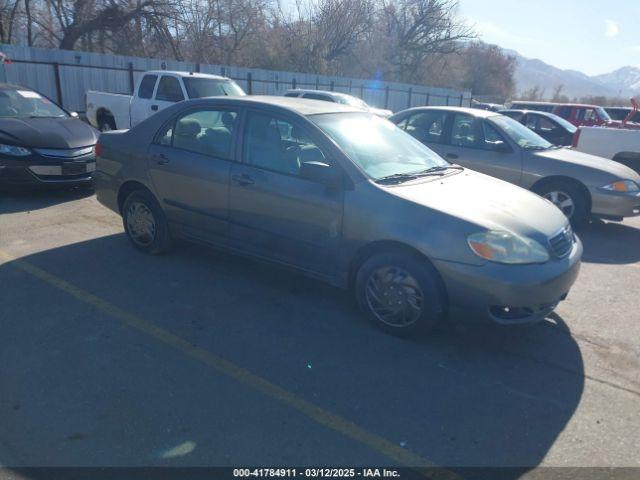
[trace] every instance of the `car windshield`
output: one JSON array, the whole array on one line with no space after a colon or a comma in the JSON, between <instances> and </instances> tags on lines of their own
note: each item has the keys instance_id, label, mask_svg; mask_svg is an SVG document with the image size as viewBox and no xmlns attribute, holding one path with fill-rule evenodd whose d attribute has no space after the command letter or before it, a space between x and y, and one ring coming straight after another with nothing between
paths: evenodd
<instances>
[{"instance_id":1,"label":"car windshield","mask_svg":"<svg viewBox=\"0 0 640 480\"><path fill-rule=\"evenodd\" d=\"M230 80L219 80L207 78L189 77L185 77L184 82L188 95L189 99L197 98L221 96L244 96L245 92L234 82Z\"/></svg>"},{"instance_id":2,"label":"car windshield","mask_svg":"<svg viewBox=\"0 0 640 480\"><path fill-rule=\"evenodd\" d=\"M334 113L330 114L314 115L309 118L338 144L351 159L355 163L372 179L377 180L394 175L411 174L420 172L436 167L446 167L451 165L428 148L389 121L368 113Z\"/></svg>"},{"instance_id":3,"label":"car windshield","mask_svg":"<svg viewBox=\"0 0 640 480\"><path fill-rule=\"evenodd\" d=\"M609 122L613 120L603 107L597 107L596 110L598 114L599 117L606 122Z\"/></svg>"},{"instance_id":4,"label":"car windshield","mask_svg":"<svg viewBox=\"0 0 640 480\"><path fill-rule=\"evenodd\" d=\"M488 118L487 120L494 124L502 132L521 147L528 150L542 150L551 148L552 144L525 126L511 118L504 115L496 115Z\"/></svg>"},{"instance_id":5,"label":"car windshield","mask_svg":"<svg viewBox=\"0 0 640 480\"><path fill-rule=\"evenodd\" d=\"M562 126L565 129L571 133L576 133L574 132L578 129L575 126L563 118L557 115L551 114L549 114L551 119Z\"/></svg>"},{"instance_id":6,"label":"car windshield","mask_svg":"<svg viewBox=\"0 0 640 480\"><path fill-rule=\"evenodd\" d=\"M20 118L43 117L65 117L69 115L66 112L45 97L34 91L25 89L2 89L0 92L0 117L5 118L16 117Z\"/></svg>"}]
</instances>

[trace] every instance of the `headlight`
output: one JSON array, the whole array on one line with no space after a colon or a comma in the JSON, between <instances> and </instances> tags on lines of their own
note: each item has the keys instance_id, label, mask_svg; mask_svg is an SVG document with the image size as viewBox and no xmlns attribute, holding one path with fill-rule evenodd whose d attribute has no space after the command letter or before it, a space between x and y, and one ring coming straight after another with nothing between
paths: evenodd
<instances>
[{"instance_id":1,"label":"headlight","mask_svg":"<svg viewBox=\"0 0 640 480\"><path fill-rule=\"evenodd\" d=\"M630 180L621 180L601 187L601 188L605 190L619 192L636 192L640 191L640 187L634 181Z\"/></svg>"},{"instance_id":2,"label":"headlight","mask_svg":"<svg viewBox=\"0 0 640 480\"><path fill-rule=\"evenodd\" d=\"M31 154L31 151L27 148L9 145L4 144L0 144L0 154L4 155L15 156L26 156Z\"/></svg>"},{"instance_id":3,"label":"headlight","mask_svg":"<svg viewBox=\"0 0 640 480\"><path fill-rule=\"evenodd\" d=\"M550 257L546 248L536 241L529 238L517 236L505 231L487 231L489 232L478 233L470 235L467 240L470 247L473 252L480 257L497 263L514 264L541 263L548 261Z\"/></svg>"}]
</instances>

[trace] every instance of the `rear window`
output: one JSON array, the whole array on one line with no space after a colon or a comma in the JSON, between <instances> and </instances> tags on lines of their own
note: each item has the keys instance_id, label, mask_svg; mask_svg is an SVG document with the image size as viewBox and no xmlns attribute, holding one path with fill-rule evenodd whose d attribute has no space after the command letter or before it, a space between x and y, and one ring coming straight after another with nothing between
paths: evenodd
<instances>
[{"instance_id":1,"label":"rear window","mask_svg":"<svg viewBox=\"0 0 640 480\"><path fill-rule=\"evenodd\" d=\"M153 91L157 80L157 75L145 75L142 80L140 84L138 93L138 97L144 99L148 99L152 98Z\"/></svg>"}]
</instances>

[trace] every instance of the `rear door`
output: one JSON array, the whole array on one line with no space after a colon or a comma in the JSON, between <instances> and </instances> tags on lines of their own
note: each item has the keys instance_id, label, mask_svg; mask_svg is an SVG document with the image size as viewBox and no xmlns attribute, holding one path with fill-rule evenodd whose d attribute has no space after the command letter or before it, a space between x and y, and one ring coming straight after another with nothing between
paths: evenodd
<instances>
[{"instance_id":1,"label":"rear door","mask_svg":"<svg viewBox=\"0 0 640 480\"><path fill-rule=\"evenodd\" d=\"M152 74L147 74L142 77L136 93L131 102L130 113L132 127L149 117L154 112L150 109L153 103L153 95L158 79L158 75Z\"/></svg>"},{"instance_id":2,"label":"rear door","mask_svg":"<svg viewBox=\"0 0 640 480\"><path fill-rule=\"evenodd\" d=\"M184 111L161 128L149 150L148 169L152 182L169 220L187 235L219 243L226 240L228 222L228 185L234 149L235 127L238 114L237 110L227 108L201 107Z\"/></svg>"},{"instance_id":3,"label":"rear door","mask_svg":"<svg viewBox=\"0 0 640 480\"><path fill-rule=\"evenodd\" d=\"M158 111L163 109L185 99L186 95L183 89L182 83L178 77L173 75L162 75L158 82L155 93L154 100L151 104L150 111L148 116L152 115Z\"/></svg>"},{"instance_id":4,"label":"rear door","mask_svg":"<svg viewBox=\"0 0 640 480\"><path fill-rule=\"evenodd\" d=\"M340 241L342 229L343 189L308 180L300 176L300 165L304 162L323 162L339 168L325 152L321 145L322 139L315 138L296 118L277 115L266 111L250 110L244 122L242 138L242 163L233 164L231 172L229 211L229 233L231 245L258 256L271 259L324 275L334 274L334 255Z\"/></svg>"},{"instance_id":5,"label":"rear door","mask_svg":"<svg viewBox=\"0 0 640 480\"><path fill-rule=\"evenodd\" d=\"M455 113L452 120L450 133L447 139L447 143L444 147L444 155L446 159L482 173L516 184L520 184L522 175L522 160L520 152L512 147L501 132L493 125L484 119L461 113Z\"/></svg>"}]
</instances>

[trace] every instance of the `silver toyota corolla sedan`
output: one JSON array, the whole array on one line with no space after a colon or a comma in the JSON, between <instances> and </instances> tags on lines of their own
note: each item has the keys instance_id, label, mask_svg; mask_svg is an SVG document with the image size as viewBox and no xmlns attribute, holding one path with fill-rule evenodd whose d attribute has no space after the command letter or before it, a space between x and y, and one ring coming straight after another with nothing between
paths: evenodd
<instances>
[{"instance_id":1,"label":"silver toyota corolla sedan","mask_svg":"<svg viewBox=\"0 0 640 480\"><path fill-rule=\"evenodd\" d=\"M418 107L400 112L391 117L391 121L439 154L453 162L523 187L537 193L555 204L576 225L584 223L591 215L611 220L640 215L640 176L629 168L617 162L562 147L556 147L520 123L506 116L482 110L454 107Z\"/></svg>"},{"instance_id":2,"label":"silver toyota corolla sedan","mask_svg":"<svg viewBox=\"0 0 640 480\"><path fill-rule=\"evenodd\" d=\"M291 267L340 287L352 289L361 307L375 323L393 333L413 333L426 330L446 318L493 321L502 324L530 323L543 319L566 296L578 274L583 247L564 216L555 206L522 188L449 163L390 122L360 109L327 102L283 97L205 98L176 104L127 131L103 133L97 146L96 192L99 202L122 215L125 230L134 247L153 254L167 250L173 238L183 238Z\"/></svg>"}]
</instances>

